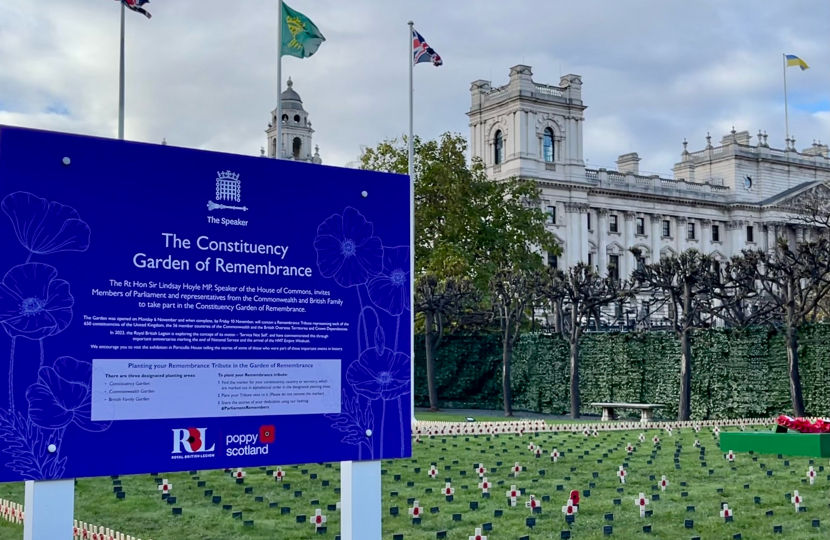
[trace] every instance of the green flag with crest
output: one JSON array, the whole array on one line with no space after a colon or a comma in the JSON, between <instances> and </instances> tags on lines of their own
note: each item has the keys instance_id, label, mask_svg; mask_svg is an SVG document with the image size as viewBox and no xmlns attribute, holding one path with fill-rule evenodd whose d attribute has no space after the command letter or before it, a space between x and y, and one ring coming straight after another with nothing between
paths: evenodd
<instances>
[{"instance_id":1,"label":"green flag with crest","mask_svg":"<svg viewBox=\"0 0 830 540\"><path fill-rule=\"evenodd\" d=\"M313 22L303 14L291 8L282 1L281 55L305 58L312 56L317 50L325 38Z\"/></svg>"}]
</instances>

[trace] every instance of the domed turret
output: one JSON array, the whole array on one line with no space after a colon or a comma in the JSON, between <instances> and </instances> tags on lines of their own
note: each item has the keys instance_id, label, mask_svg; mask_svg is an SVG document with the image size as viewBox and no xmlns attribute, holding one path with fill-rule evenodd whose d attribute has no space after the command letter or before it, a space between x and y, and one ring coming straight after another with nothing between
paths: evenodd
<instances>
[{"instance_id":1,"label":"domed turret","mask_svg":"<svg viewBox=\"0 0 830 540\"><path fill-rule=\"evenodd\" d=\"M293 88L293 82L289 76L287 83L287 89L280 93L280 97L282 109L281 126L281 137L280 152L282 159L288 159L313 163L321 161L319 154L312 154L312 135L314 131L311 123L308 119L308 113L304 109L301 97ZM275 158L277 154L277 111L274 110L266 132L268 136L268 157Z\"/></svg>"}]
</instances>

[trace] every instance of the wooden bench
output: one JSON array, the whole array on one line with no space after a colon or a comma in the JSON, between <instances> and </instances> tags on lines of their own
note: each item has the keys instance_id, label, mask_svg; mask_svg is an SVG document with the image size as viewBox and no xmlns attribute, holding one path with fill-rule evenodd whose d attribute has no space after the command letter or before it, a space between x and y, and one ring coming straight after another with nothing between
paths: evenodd
<instances>
[{"instance_id":1,"label":"wooden bench","mask_svg":"<svg viewBox=\"0 0 830 540\"><path fill-rule=\"evenodd\" d=\"M641 417L640 422L645 423L653 421L653 414L656 409L664 408L666 405L658 404L647 404L625 403L591 403L592 406L602 408L602 421L609 421L615 419L614 409L636 409L641 411Z\"/></svg>"}]
</instances>

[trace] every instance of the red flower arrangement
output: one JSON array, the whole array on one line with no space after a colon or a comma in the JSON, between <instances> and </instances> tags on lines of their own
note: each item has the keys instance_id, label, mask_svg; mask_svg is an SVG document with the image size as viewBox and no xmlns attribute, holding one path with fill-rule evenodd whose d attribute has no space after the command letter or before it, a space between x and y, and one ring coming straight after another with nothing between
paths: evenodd
<instances>
[{"instance_id":1,"label":"red flower arrangement","mask_svg":"<svg viewBox=\"0 0 830 540\"><path fill-rule=\"evenodd\" d=\"M830 422L820 419L813 422L805 418L794 418L784 415L780 415L777 420L778 425L797 432L804 433L830 433Z\"/></svg>"}]
</instances>

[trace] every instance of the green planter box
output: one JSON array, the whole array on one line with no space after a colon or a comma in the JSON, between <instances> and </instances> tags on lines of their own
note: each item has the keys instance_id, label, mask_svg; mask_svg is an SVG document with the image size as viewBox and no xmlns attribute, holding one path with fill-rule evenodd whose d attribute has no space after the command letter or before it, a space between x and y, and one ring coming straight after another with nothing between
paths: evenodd
<instances>
[{"instance_id":1,"label":"green planter box","mask_svg":"<svg viewBox=\"0 0 830 540\"><path fill-rule=\"evenodd\" d=\"M791 456L816 457L830 457L830 434L773 433L720 433L720 447L722 451L746 452L753 451L760 454L781 454Z\"/></svg>"}]
</instances>

